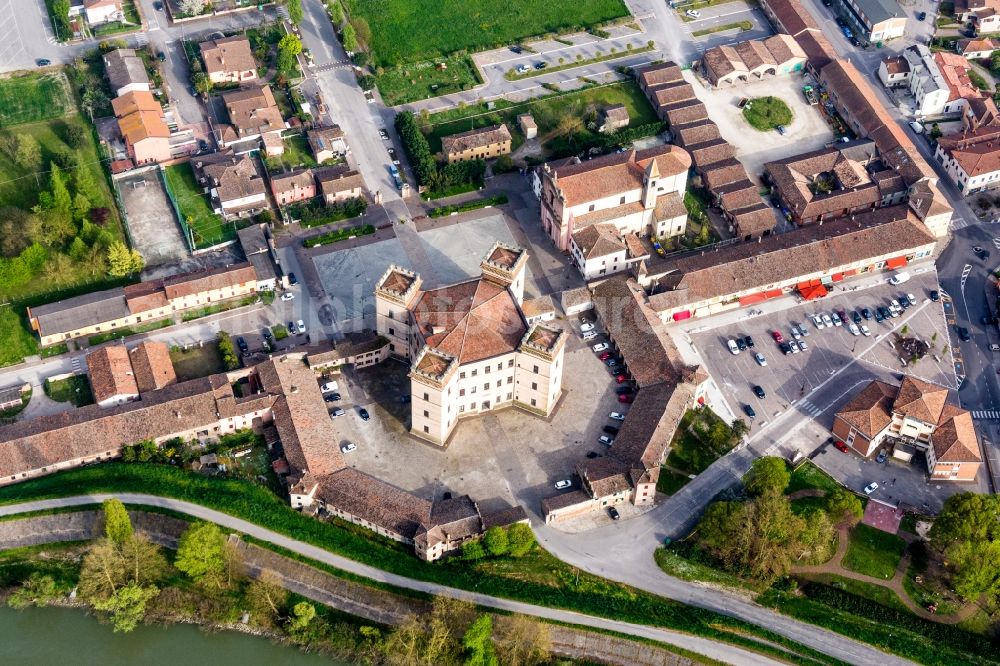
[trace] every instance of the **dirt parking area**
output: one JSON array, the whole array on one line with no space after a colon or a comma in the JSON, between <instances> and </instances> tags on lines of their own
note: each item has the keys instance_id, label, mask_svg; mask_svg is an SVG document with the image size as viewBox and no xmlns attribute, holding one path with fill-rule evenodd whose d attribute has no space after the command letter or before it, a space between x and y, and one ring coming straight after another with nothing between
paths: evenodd
<instances>
[{"instance_id":1,"label":"dirt parking area","mask_svg":"<svg viewBox=\"0 0 1000 666\"><path fill-rule=\"evenodd\" d=\"M148 171L137 176L119 179L117 183L125 209L130 235L135 247L144 256L147 268L184 262L191 256L169 202L158 171Z\"/></svg>"},{"instance_id":2,"label":"dirt parking area","mask_svg":"<svg viewBox=\"0 0 1000 666\"><path fill-rule=\"evenodd\" d=\"M574 328L566 350L563 397L551 419L542 419L514 407L462 420L443 449L408 435L410 384L405 364L394 361L356 372L350 370L336 378L340 386L341 402L328 404L329 409L343 408L346 414L333 420L341 436L335 444L355 443L358 448L345 456L346 463L402 488L428 498L439 498L446 492L469 494L487 511L519 503L537 516L541 499L556 494L554 482L571 478L576 464L588 454L603 455L607 449L597 441L605 426L613 423L606 417L612 411L626 412L628 406L618 403L613 376L589 346L601 340L581 341L578 320L560 322ZM367 422L360 418L360 407L367 409L371 416Z\"/></svg>"},{"instance_id":3,"label":"dirt parking area","mask_svg":"<svg viewBox=\"0 0 1000 666\"><path fill-rule=\"evenodd\" d=\"M706 106L709 117L718 125L721 135L735 148L737 157L753 180L758 181L764 163L793 155L797 155L821 148L834 139L834 134L817 107L809 105L800 89L808 82L803 75L778 76L749 83L715 89L708 88L688 70L684 75L694 86L696 95ZM782 136L776 131L760 132L749 125L737 105L741 98L765 97L774 96L784 101L792 111L793 119Z\"/></svg>"}]
</instances>

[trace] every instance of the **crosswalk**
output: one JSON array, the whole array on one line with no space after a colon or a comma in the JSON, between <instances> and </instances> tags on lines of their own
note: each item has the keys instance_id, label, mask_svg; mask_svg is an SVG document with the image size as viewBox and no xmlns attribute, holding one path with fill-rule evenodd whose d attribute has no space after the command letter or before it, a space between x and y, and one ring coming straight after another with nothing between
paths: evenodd
<instances>
[{"instance_id":1,"label":"crosswalk","mask_svg":"<svg viewBox=\"0 0 1000 666\"><path fill-rule=\"evenodd\" d=\"M955 231L969 226L969 222L962 218L953 217L949 224L951 230Z\"/></svg>"},{"instance_id":2,"label":"crosswalk","mask_svg":"<svg viewBox=\"0 0 1000 666\"><path fill-rule=\"evenodd\" d=\"M82 362L80 357L74 357L71 362L72 370L74 374L83 374Z\"/></svg>"},{"instance_id":3,"label":"crosswalk","mask_svg":"<svg viewBox=\"0 0 1000 666\"><path fill-rule=\"evenodd\" d=\"M814 418L820 415L823 410L814 404L809 401L804 401L798 404L798 409Z\"/></svg>"},{"instance_id":4,"label":"crosswalk","mask_svg":"<svg viewBox=\"0 0 1000 666\"><path fill-rule=\"evenodd\" d=\"M346 69L351 67L350 61L343 61L341 62L332 62L311 69L312 72L319 73L329 71L336 69Z\"/></svg>"},{"instance_id":5,"label":"crosswalk","mask_svg":"<svg viewBox=\"0 0 1000 666\"><path fill-rule=\"evenodd\" d=\"M996 410L981 410L979 411L971 411L973 419L981 420L1000 419L1000 411Z\"/></svg>"}]
</instances>

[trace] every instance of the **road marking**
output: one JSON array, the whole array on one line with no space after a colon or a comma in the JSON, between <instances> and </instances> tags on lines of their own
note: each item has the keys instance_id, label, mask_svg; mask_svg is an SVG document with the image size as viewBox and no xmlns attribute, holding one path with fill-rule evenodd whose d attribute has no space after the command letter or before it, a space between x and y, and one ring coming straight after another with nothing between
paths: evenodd
<instances>
[{"instance_id":1,"label":"road marking","mask_svg":"<svg viewBox=\"0 0 1000 666\"><path fill-rule=\"evenodd\" d=\"M974 419L981 420L994 419L1000 419L1000 411L994 410L982 410L980 411L972 411L972 415Z\"/></svg>"},{"instance_id":2,"label":"road marking","mask_svg":"<svg viewBox=\"0 0 1000 666\"><path fill-rule=\"evenodd\" d=\"M961 287L964 289L967 280L972 270L972 265L966 264L963 269L961 277Z\"/></svg>"},{"instance_id":3,"label":"road marking","mask_svg":"<svg viewBox=\"0 0 1000 666\"><path fill-rule=\"evenodd\" d=\"M950 230L958 230L968 226L968 222L963 219L965 218L952 218L949 224Z\"/></svg>"},{"instance_id":4,"label":"road marking","mask_svg":"<svg viewBox=\"0 0 1000 666\"><path fill-rule=\"evenodd\" d=\"M1000 237L995 237L994 236L993 241L994 246L998 249L1000 249Z\"/></svg>"}]
</instances>

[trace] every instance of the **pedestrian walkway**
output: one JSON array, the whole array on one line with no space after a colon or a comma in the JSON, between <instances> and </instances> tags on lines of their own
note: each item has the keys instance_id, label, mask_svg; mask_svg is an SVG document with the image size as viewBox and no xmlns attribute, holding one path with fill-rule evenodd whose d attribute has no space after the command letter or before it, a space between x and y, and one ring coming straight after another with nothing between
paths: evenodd
<instances>
[{"instance_id":1,"label":"pedestrian walkway","mask_svg":"<svg viewBox=\"0 0 1000 666\"><path fill-rule=\"evenodd\" d=\"M808 415L814 418L820 415L825 410L819 407L807 400L798 404L799 411Z\"/></svg>"},{"instance_id":2,"label":"pedestrian walkway","mask_svg":"<svg viewBox=\"0 0 1000 666\"><path fill-rule=\"evenodd\" d=\"M980 411L971 411L973 419L982 420L993 420L1000 419L1000 411L994 410L984 410Z\"/></svg>"}]
</instances>

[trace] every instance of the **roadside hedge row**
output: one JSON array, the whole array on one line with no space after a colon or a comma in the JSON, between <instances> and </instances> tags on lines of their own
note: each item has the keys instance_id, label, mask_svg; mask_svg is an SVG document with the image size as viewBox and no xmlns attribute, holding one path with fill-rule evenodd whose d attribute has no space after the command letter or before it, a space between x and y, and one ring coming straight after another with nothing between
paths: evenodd
<instances>
[{"instance_id":1,"label":"roadside hedge row","mask_svg":"<svg viewBox=\"0 0 1000 666\"><path fill-rule=\"evenodd\" d=\"M164 465L105 463L55 474L0 488L0 505L38 499L108 492L135 492L170 497L200 504L349 558L395 574L486 594L551 607L573 610L592 615L688 632L802 664L837 664L841 662L759 626L707 610L690 606L577 570L539 548L520 560L489 560L472 563L454 559L429 564L416 558L409 547L342 521L323 522L296 511L262 486L239 480L205 477Z\"/></svg>"},{"instance_id":2,"label":"roadside hedge row","mask_svg":"<svg viewBox=\"0 0 1000 666\"><path fill-rule=\"evenodd\" d=\"M508 198L506 194L503 194L495 196L471 201L460 204L442 206L437 208L431 209L428 213L430 217L442 217L455 213L471 211L491 206L502 205L508 203Z\"/></svg>"},{"instance_id":3,"label":"roadside hedge row","mask_svg":"<svg viewBox=\"0 0 1000 666\"><path fill-rule=\"evenodd\" d=\"M424 186L428 185L432 182L437 171L437 166L426 137L420 130L413 112L404 111L396 115L395 127L398 132L419 185Z\"/></svg>"},{"instance_id":4,"label":"roadside hedge row","mask_svg":"<svg viewBox=\"0 0 1000 666\"><path fill-rule=\"evenodd\" d=\"M336 230L306 239L303 243L304 247L309 248L324 245L354 237L372 234L377 229L372 225L364 225Z\"/></svg>"}]
</instances>

